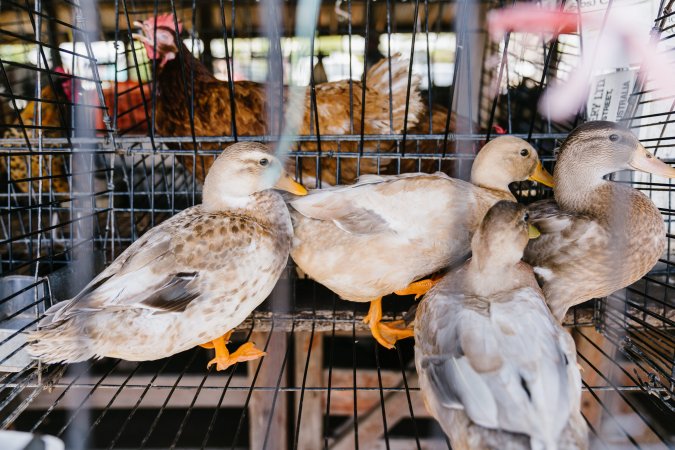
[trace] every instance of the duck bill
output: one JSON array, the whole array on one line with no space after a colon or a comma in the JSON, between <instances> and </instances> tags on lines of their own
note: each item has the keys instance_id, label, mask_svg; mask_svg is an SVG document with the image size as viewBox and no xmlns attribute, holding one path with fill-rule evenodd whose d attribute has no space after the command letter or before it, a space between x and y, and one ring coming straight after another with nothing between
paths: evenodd
<instances>
[{"instance_id":1,"label":"duck bill","mask_svg":"<svg viewBox=\"0 0 675 450\"><path fill-rule=\"evenodd\" d=\"M629 165L632 169L668 178L675 178L675 169L669 165L658 159L654 155L649 152L641 145L636 151Z\"/></svg>"},{"instance_id":2,"label":"duck bill","mask_svg":"<svg viewBox=\"0 0 675 450\"><path fill-rule=\"evenodd\" d=\"M538 238L541 234L541 233L534 225L530 224L528 226L528 235L529 239L534 239Z\"/></svg>"},{"instance_id":3,"label":"duck bill","mask_svg":"<svg viewBox=\"0 0 675 450\"><path fill-rule=\"evenodd\" d=\"M305 187L301 184L295 181L291 178L288 175L284 174L275 185L273 188L286 191L296 195L303 196L309 194Z\"/></svg>"},{"instance_id":4,"label":"duck bill","mask_svg":"<svg viewBox=\"0 0 675 450\"><path fill-rule=\"evenodd\" d=\"M550 187L554 187L554 180L552 175L545 169L540 161L538 161L537 165L534 171L528 179L544 185Z\"/></svg>"}]
</instances>

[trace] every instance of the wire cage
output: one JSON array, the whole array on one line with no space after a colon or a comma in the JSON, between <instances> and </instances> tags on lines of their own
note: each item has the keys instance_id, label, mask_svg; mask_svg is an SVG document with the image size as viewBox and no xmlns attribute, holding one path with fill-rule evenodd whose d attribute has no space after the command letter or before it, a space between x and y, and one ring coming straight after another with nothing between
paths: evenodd
<instances>
[{"instance_id":1,"label":"wire cage","mask_svg":"<svg viewBox=\"0 0 675 450\"><path fill-rule=\"evenodd\" d=\"M414 367L412 340L400 341L392 352L377 346L363 323L364 305L346 302L289 266L271 296L237 330L235 340L252 338L268 355L260 360L222 372L205 369L210 351L198 348L163 360L140 363L108 359L68 366L44 366L25 355L25 333L34 328L47 307L72 296L144 232L183 209L200 202L202 172L225 146L239 140L285 142L282 86L293 86L305 96L307 132L291 138L288 167L309 187L353 182L359 175L441 171L467 179L474 156L483 143L503 132L531 140L549 169L555 159L555 149L575 125L595 116L591 104L571 121L554 122L536 107L546 86L567 80L586 48L581 33L554 37L512 32L495 41L489 38L484 17L501 2L459 0L319 2L305 53L301 33L304 2L259 1L13 0L0 2L0 165L3 179L0 202L2 276L0 280L0 428L53 434L67 441L67 448L426 448L451 448L449 443L424 408ZM646 192L660 208L668 229L668 247L658 265L638 283L609 297L580 305L569 312L564 322L575 338L584 386L582 409L590 428L592 448L669 448L675 445L675 386L673 184L650 176L618 174L616 178ZM194 57L234 92L240 79L266 83L269 100L267 129L239 127L233 110L229 133L214 134L195 128L194 64L182 81L186 133L168 134L155 119L158 113L157 66L133 36L136 21L170 12L183 23L181 61ZM662 98L632 64L622 75L629 79L623 114L617 116L661 159L673 164L673 98ZM394 55L401 53L407 64L401 83L385 82L385 132L370 126L364 101L371 68L383 58L391 74ZM673 3L645 2L653 27L645 31L672 58L675 32ZM336 132L320 117L321 83L344 82L345 132ZM525 203L551 194L525 181L512 188ZM412 298L385 301L390 317L401 317L413 303ZM394 106L404 111L402 124L394 125ZM563 2L565 9L578 10L577 3ZM408 112L416 107L416 118L408 120Z\"/></svg>"}]
</instances>

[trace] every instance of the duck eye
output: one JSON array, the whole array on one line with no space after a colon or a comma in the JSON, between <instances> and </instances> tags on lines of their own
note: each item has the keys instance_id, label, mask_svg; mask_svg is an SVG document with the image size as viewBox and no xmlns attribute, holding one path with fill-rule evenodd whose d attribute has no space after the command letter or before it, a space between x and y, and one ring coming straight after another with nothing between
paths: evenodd
<instances>
[{"instance_id":1,"label":"duck eye","mask_svg":"<svg viewBox=\"0 0 675 450\"><path fill-rule=\"evenodd\" d=\"M267 166L269 164L269 160L266 158L262 158L259 162L260 165L263 166Z\"/></svg>"},{"instance_id":2,"label":"duck eye","mask_svg":"<svg viewBox=\"0 0 675 450\"><path fill-rule=\"evenodd\" d=\"M524 217L523 215L523 220L524 222L528 222L529 218L529 213L525 213Z\"/></svg>"},{"instance_id":3,"label":"duck eye","mask_svg":"<svg viewBox=\"0 0 675 450\"><path fill-rule=\"evenodd\" d=\"M619 135L615 134L611 134L609 137L609 140L613 142L615 142L619 140L620 139Z\"/></svg>"},{"instance_id":4,"label":"duck eye","mask_svg":"<svg viewBox=\"0 0 675 450\"><path fill-rule=\"evenodd\" d=\"M520 156L527 157L529 154L529 150L527 149L521 149L520 154L522 155Z\"/></svg>"}]
</instances>

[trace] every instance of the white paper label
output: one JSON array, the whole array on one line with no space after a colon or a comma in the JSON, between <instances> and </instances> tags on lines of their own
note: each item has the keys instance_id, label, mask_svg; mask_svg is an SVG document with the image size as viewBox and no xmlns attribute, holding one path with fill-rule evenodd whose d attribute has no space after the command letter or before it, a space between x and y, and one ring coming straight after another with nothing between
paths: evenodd
<instances>
[{"instance_id":1,"label":"white paper label","mask_svg":"<svg viewBox=\"0 0 675 450\"><path fill-rule=\"evenodd\" d=\"M593 78L587 104L588 121L595 120L616 121L623 117L626 111L631 93L633 89L637 74L637 70L625 70L603 75L598 75Z\"/></svg>"}]
</instances>

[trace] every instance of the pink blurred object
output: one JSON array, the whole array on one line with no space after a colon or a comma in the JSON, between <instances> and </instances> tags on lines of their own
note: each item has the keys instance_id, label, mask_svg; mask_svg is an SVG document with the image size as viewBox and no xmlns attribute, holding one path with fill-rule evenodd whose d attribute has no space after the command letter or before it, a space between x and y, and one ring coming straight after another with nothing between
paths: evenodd
<instances>
[{"instance_id":1,"label":"pink blurred object","mask_svg":"<svg viewBox=\"0 0 675 450\"><path fill-rule=\"evenodd\" d=\"M518 4L508 8L490 11L487 18L488 28L493 39L498 39L502 37L504 33L511 31L538 33L550 33L556 36L560 34L576 33L578 30L578 24L579 18L577 14L564 12L559 10L555 10L545 9L537 5L536 4Z\"/></svg>"},{"instance_id":2,"label":"pink blurred object","mask_svg":"<svg viewBox=\"0 0 675 450\"><path fill-rule=\"evenodd\" d=\"M494 124L492 128L495 133L500 135L505 134L507 133L506 129L505 129L499 125L495 124Z\"/></svg>"},{"instance_id":3,"label":"pink blurred object","mask_svg":"<svg viewBox=\"0 0 675 450\"><path fill-rule=\"evenodd\" d=\"M607 17L606 22L602 25L603 15L581 15L582 28L603 29L597 45L618 42L623 43L621 51L637 57L642 61L640 72L651 80L652 86L662 96L668 97L675 96L675 83L671 83L675 71L675 64L660 55L655 43L646 39L644 32L634 25L634 19L630 14L614 9ZM565 82L558 82L548 87L540 102L540 110L553 120L563 120L577 113L586 102L591 79L595 73L615 69L613 62L617 49L607 45L600 51L586 50L579 66L570 72L570 78ZM542 33L554 36L577 31L578 15L528 4L520 4L494 11L488 15L488 27L493 40L499 40L506 31Z\"/></svg>"}]
</instances>

